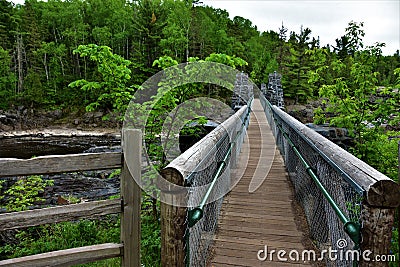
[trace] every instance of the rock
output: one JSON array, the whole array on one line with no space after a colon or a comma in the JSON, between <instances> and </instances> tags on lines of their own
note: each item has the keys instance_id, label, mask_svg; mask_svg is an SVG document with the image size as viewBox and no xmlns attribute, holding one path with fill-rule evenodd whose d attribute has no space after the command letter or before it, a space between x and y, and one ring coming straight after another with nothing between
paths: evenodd
<instances>
[{"instance_id":1,"label":"rock","mask_svg":"<svg viewBox=\"0 0 400 267\"><path fill-rule=\"evenodd\" d=\"M102 112L95 112L94 114L94 118L97 119L101 119L104 115L104 113Z\"/></svg>"},{"instance_id":2,"label":"rock","mask_svg":"<svg viewBox=\"0 0 400 267\"><path fill-rule=\"evenodd\" d=\"M52 117L57 119L61 118L63 113L62 112L61 110L57 109L58 110L51 111L48 115Z\"/></svg>"},{"instance_id":3,"label":"rock","mask_svg":"<svg viewBox=\"0 0 400 267\"><path fill-rule=\"evenodd\" d=\"M83 115L83 119L84 123L90 123L92 122L94 117L94 113L92 112L88 112Z\"/></svg>"},{"instance_id":4,"label":"rock","mask_svg":"<svg viewBox=\"0 0 400 267\"><path fill-rule=\"evenodd\" d=\"M18 115L12 113L6 112L4 115L8 118L10 119L17 120L18 119Z\"/></svg>"},{"instance_id":5,"label":"rock","mask_svg":"<svg viewBox=\"0 0 400 267\"><path fill-rule=\"evenodd\" d=\"M307 104L309 105L288 105L286 106L287 110L287 113L295 118L300 121L304 123L313 122L314 116L313 105Z\"/></svg>"},{"instance_id":6,"label":"rock","mask_svg":"<svg viewBox=\"0 0 400 267\"><path fill-rule=\"evenodd\" d=\"M17 108L18 112L22 112L25 108L25 106L18 106Z\"/></svg>"},{"instance_id":7,"label":"rock","mask_svg":"<svg viewBox=\"0 0 400 267\"><path fill-rule=\"evenodd\" d=\"M0 123L0 129L1 131L5 131L5 132L14 130L14 127L9 125L7 125Z\"/></svg>"},{"instance_id":8,"label":"rock","mask_svg":"<svg viewBox=\"0 0 400 267\"><path fill-rule=\"evenodd\" d=\"M73 121L74 125L79 125L80 121L79 119L74 119L74 123Z\"/></svg>"},{"instance_id":9,"label":"rock","mask_svg":"<svg viewBox=\"0 0 400 267\"><path fill-rule=\"evenodd\" d=\"M92 147L84 151L84 153L96 153L113 152L121 152L122 150L121 146L111 146L113 147L105 146L99 146L95 147Z\"/></svg>"}]
</instances>

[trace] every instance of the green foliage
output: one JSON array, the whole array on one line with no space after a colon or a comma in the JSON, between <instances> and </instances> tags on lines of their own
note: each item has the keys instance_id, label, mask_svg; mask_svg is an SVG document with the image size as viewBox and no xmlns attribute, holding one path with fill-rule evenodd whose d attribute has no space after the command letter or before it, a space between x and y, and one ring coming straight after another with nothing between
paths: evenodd
<instances>
[{"instance_id":1,"label":"green foliage","mask_svg":"<svg viewBox=\"0 0 400 267\"><path fill-rule=\"evenodd\" d=\"M148 212L144 212L141 218L141 229L142 233L141 244L141 258L143 266L161 266L161 231L160 220L156 219Z\"/></svg>"},{"instance_id":2,"label":"green foliage","mask_svg":"<svg viewBox=\"0 0 400 267\"><path fill-rule=\"evenodd\" d=\"M287 45L288 49L288 53L286 57L285 70L286 70L283 74L282 84L284 88L284 92L285 96L290 98L295 99L295 103L306 102L309 98L313 96L313 89L308 82L308 73L311 69L312 63L309 51L317 46L317 41L313 38L311 41L311 31L309 28L303 29L301 26L301 31L299 34L291 33L291 36Z\"/></svg>"},{"instance_id":3,"label":"green foliage","mask_svg":"<svg viewBox=\"0 0 400 267\"><path fill-rule=\"evenodd\" d=\"M7 203L4 207L9 211L21 211L27 209L35 204L43 202L45 200L39 195L45 191L45 187L53 185L53 180L45 180L40 176L34 176L30 176L25 178L21 178L14 184L8 189L4 193L4 198L7 198Z\"/></svg>"},{"instance_id":4,"label":"green foliage","mask_svg":"<svg viewBox=\"0 0 400 267\"><path fill-rule=\"evenodd\" d=\"M18 243L12 243L3 245L0 249L0 260L13 258L65 249L105 243L120 243L120 220L119 216L109 215L97 220L80 220L76 222L66 222L29 228L16 233L15 237ZM159 214L157 213L155 218L153 215L151 202L145 201L142 204L141 228L142 232L141 237L141 254L143 266L160 266L161 254L161 240ZM120 259L116 258L78 266L92 267L103 266L120 266ZM23 210L19 207L14 210ZM156 209L160 208L158 202Z\"/></svg>"},{"instance_id":5,"label":"green foliage","mask_svg":"<svg viewBox=\"0 0 400 267\"><path fill-rule=\"evenodd\" d=\"M379 45L356 52L354 58L350 58L346 63L339 59L332 60L331 66L322 66L309 74L309 82L320 86L319 94L326 108L317 110L316 115L316 122L328 121L335 126L347 128L356 141L356 147L354 153L362 159L366 159L370 155L367 146L368 137L372 134L380 134L382 129L381 126L384 122L395 126L399 121L399 117L392 118L398 109L400 97L396 90L389 87L378 87L378 79L379 73L373 70L376 62L376 55L380 53ZM327 72L335 75L332 77L326 76ZM326 117L327 113L334 115L330 118ZM357 45L362 47L362 42Z\"/></svg>"},{"instance_id":6,"label":"green foliage","mask_svg":"<svg viewBox=\"0 0 400 267\"><path fill-rule=\"evenodd\" d=\"M73 87L79 87L90 95L94 95L94 101L85 106L87 111L93 111L100 108L108 108L112 107L115 110L123 113L133 96L135 90L127 85L131 78L131 70L127 67L132 63L129 61L124 59L120 56L112 53L110 48L106 46L98 46L94 44L87 45L81 45L73 52L78 54L82 57L88 57L97 64L97 69L101 77L101 81L88 81L83 79L73 82L68 86Z\"/></svg>"},{"instance_id":7,"label":"green foliage","mask_svg":"<svg viewBox=\"0 0 400 267\"><path fill-rule=\"evenodd\" d=\"M389 266L392 267L397 267L398 265L398 261L400 260L399 245L398 247L399 237L399 230L400 229L396 228L392 231L392 240L391 249L391 253L396 256L396 262L389 262Z\"/></svg>"},{"instance_id":8,"label":"green foliage","mask_svg":"<svg viewBox=\"0 0 400 267\"><path fill-rule=\"evenodd\" d=\"M168 56L163 56L153 62L153 66L157 66L158 68L165 69L179 64L178 61L174 60L172 57Z\"/></svg>"},{"instance_id":9,"label":"green foliage","mask_svg":"<svg viewBox=\"0 0 400 267\"><path fill-rule=\"evenodd\" d=\"M16 81L15 75L11 70L10 68L11 64L11 58L8 52L1 47L0 48L0 99L4 100L0 102L0 108L9 108L8 103L8 101L12 99L15 95L15 93L12 89L14 84Z\"/></svg>"},{"instance_id":10,"label":"green foliage","mask_svg":"<svg viewBox=\"0 0 400 267\"><path fill-rule=\"evenodd\" d=\"M188 122L186 124L181 130L180 133L182 135L186 135L193 136L193 138L198 138L201 136L206 134L208 132L202 126L208 122L207 118L202 116L191 120Z\"/></svg>"},{"instance_id":11,"label":"green foliage","mask_svg":"<svg viewBox=\"0 0 400 267\"><path fill-rule=\"evenodd\" d=\"M316 68L308 73L309 83L319 89L319 94L323 101L323 106L316 110L314 119L316 123L328 122L333 125L347 128L355 141L355 146L351 148L350 152L395 181L398 181L398 140L399 132L391 132L387 130L387 126L397 128L400 124L399 112L400 104L400 95L397 88L380 86L380 73L376 71L381 55L381 49L384 44L377 44L363 49L362 36L364 38L363 23L350 22L345 34L337 43L336 50L338 57L330 59L317 50L309 52L321 63L316 64ZM392 251L398 259L398 227L393 230ZM400 71L395 69L393 75L400 78ZM399 78L396 78L395 86L399 86ZM351 206L348 210L353 210Z\"/></svg>"},{"instance_id":12,"label":"green foliage","mask_svg":"<svg viewBox=\"0 0 400 267\"><path fill-rule=\"evenodd\" d=\"M156 71L152 62L162 56L168 56L179 62L189 62L194 58L205 58L213 53L223 55L237 55L249 64L234 64L240 69L251 74L252 79L258 83L267 81L268 74L276 70L283 74L283 83L285 95L302 103L316 95L317 84L310 89L307 84L307 72L318 68L318 60L306 51L320 48L318 40L311 36L311 29L301 28L299 33L292 31L288 40L286 34L288 29L282 26L279 33L273 31L259 32L256 26L248 19L238 16L231 19L227 11L202 5L200 1L147 0L129 1L125 0L55 1L39 1L27 0L24 5L14 6L4 0L0 6L2 16L0 20L0 45L5 53L0 52L0 108L7 108L13 105L20 105L49 108L81 109L84 105L89 110L100 109L117 111L123 113L126 103L136 89L135 85L141 84ZM98 58L90 60L90 55L80 57L75 51L82 45L95 44L99 47L110 47L114 54L130 62L130 79L125 79L124 75L111 81L112 75L103 75L99 69L99 65L110 66L109 62L100 63ZM364 35L363 24L351 21L346 29L346 34L337 40L337 44L333 52L328 51L326 65L330 66L330 58L340 58L346 65L349 58L355 56L360 49L364 49L361 39ZM373 71L379 71L378 81L382 85L392 85L395 79L392 71L400 66L400 58L398 53L392 56L378 56ZM217 62L231 64L231 59L220 57ZM126 63L121 63L114 57L111 61L122 67ZM108 54L109 51L99 49L96 53ZM118 67L112 66L119 73L125 72ZM330 77L329 72L324 72L325 79ZM77 86L67 86L72 83Z\"/></svg>"},{"instance_id":13,"label":"green foliage","mask_svg":"<svg viewBox=\"0 0 400 267\"><path fill-rule=\"evenodd\" d=\"M233 68L242 67L248 65L248 64L246 61L239 57L226 55L227 54L221 54L211 53L206 59L205 57L205 61L220 63L226 65L227 65Z\"/></svg>"},{"instance_id":14,"label":"green foliage","mask_svg":"<svg viewBox=\"0 0 400 267\"><path fill-rule=\"evenodd\" d=\"M2 193L3 184L5 181L4 180L0 180L0 193ZM3 194L0 194L0 201L4 198Z\"/></svg>"},{"instance_id":15,"label":"green foliage","mask_svg":"<svg viewBox=\"0 0 400 267\"><path fill-rule=\"evenodd\" d=\"M108 178L111 179L115 177L120 175L121 173L121 169L117 169L115 170L110 174Z\"/></svg>"},{"instance_id":16,"label":"green foliage","mask_svg":"<svg viewBox=\"0 0 400 267\"><path fill-rule=\"evenodd\" d=\"M83 220L76 222L67 222L56 224L37 227L32 227L26 230L18 232L16 236L18 240L18 244L8 244L0 248L0 257L13 258L59 250L84 246L98 244L114 242L115 243L119 243L120 237L120 224L119 219L110 215L108 218L96 221Z\"/></svg>"},{"instance_id":17,"label":"green foliage","mask_svg":"<svg viewBox=\"0 0 400 267\"><path fill-rule=\"evenodd\" d=\"M365 132L363 136L364 142L358 145L355 153L359 153L355 155L361 157L367 162L367 163L387 176L395 181L398 181L398 144L400 132L392 132L378 133L375 131L370 130Z\"/></svg>"}]
</instances>

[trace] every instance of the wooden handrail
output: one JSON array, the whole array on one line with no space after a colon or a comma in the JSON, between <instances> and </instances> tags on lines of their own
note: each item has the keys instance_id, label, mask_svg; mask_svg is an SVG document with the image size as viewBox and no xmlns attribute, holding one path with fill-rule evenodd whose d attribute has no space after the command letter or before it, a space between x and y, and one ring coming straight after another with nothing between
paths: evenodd
<instances>
[{"instance_id":1,"label":"wooden handrail","mask_svg":"<svg viewBox=\"0 0 400 267\"><path fill-rule=\"evenodd\" d=\"M286 124L309 140L323 153L341 169L349 175L350 175L355 183L365 190L366 200L370 206L393 208L400 205L400 189L399 185L389 178L369 165L348 152L300 122L288 114L277 107L273 105L272 109Z\"/></svg>"},{"instance_id":2,"label":"wooden handrail","mask_svg":"<svg viewBox=\"0 0 400 267\"><path fill-rule=\"evenodd\" d=\"M187 207L182 207L182 203L187 200L186 191L171 189L170 185L165 185L160 182L158 185L161 190L161 266L185 266L186 253L185 248L187 246L185 237L187 220ZM230 138L242 129L242 122L241 118L248 112L248 106L245 105L220 125L174 160L165 168L161 172L164 179L170 183L179 186L185 186L185 182L192 173L206 156L216 145L224 137L228 134ZM173 206L171 203L177 203ZM235 156L230 157L235 159Z\"/></svg>"}]
</instances>

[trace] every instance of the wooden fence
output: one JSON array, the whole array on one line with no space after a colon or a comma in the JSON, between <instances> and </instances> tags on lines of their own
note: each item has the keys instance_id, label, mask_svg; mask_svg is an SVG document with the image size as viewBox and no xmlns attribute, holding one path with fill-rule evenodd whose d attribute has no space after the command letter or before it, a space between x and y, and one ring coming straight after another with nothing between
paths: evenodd
<instances>
[{"instance_id":1,"label":"wooden fence","mask_svg":"<svg viewBox=\"0 0 400 267\"><path fill-rule=\"evenodd\" d=\"M140 178L141 172L141 132L137 130L124 130L123 135L123 153L101 153L79 154L56 156L44 156L26 160L12 159L0 159L0 177L23 176L42 174L52 174L81 171L113 169L122 168L121 175L121 198L117 199L88 202L63 206L0 214L0 231L14 229L18 229L46 224L83 219L90 219L109 214L121 213L121 244L110 243L63 250L0 261L0 266L69 266L88 263L111 258L121 257L121 266L140 267L140 224L141 190L132 177ZM128 169L127 161L130 165L132 173Z\"/></svg>"}]
</instances>

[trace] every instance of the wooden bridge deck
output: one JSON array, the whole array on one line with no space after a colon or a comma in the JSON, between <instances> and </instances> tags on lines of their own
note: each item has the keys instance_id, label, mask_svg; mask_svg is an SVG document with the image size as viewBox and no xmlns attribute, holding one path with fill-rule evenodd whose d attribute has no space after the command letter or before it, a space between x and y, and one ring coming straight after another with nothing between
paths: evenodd
<instances>
[{"instance_id":1,"label":"wooden bridge deck","mask_svg":"<svg viewBox=\"0 0 400 267\"><path fill-rule=\"evenodd\" d=\"M258 252L268 246L268 251L281 249L287 252L284 257L288 258L288 254L291 250L295 249L301 253L305 248L302 242L305 234L299 229L293 206L293 198L282 156L275 147L275 141L259 100L255 99L253 105L253 111L248 130L249 142L244 142L238 165L233 175L242 176L239 182L225 198L214 243L213 256L210 266L218 267L233 266L311 266L306 262L289 262L278 261L276 252L271 263L269 257L264 261L260 261L257 256ZM254 179L262 181L264 172L269 174L260 187L254 193L249 193L249 184L255 174ZM269 162L273 159L272 167L268 173L268 164L260 164L261 172L256 172L257 161L261 156L261 162ZM261 150L270 151L275 149L275 153L266 153L262 155ZM244 155L250 150L249 160L244 159Z\"/></svg>"}]
</instances>

